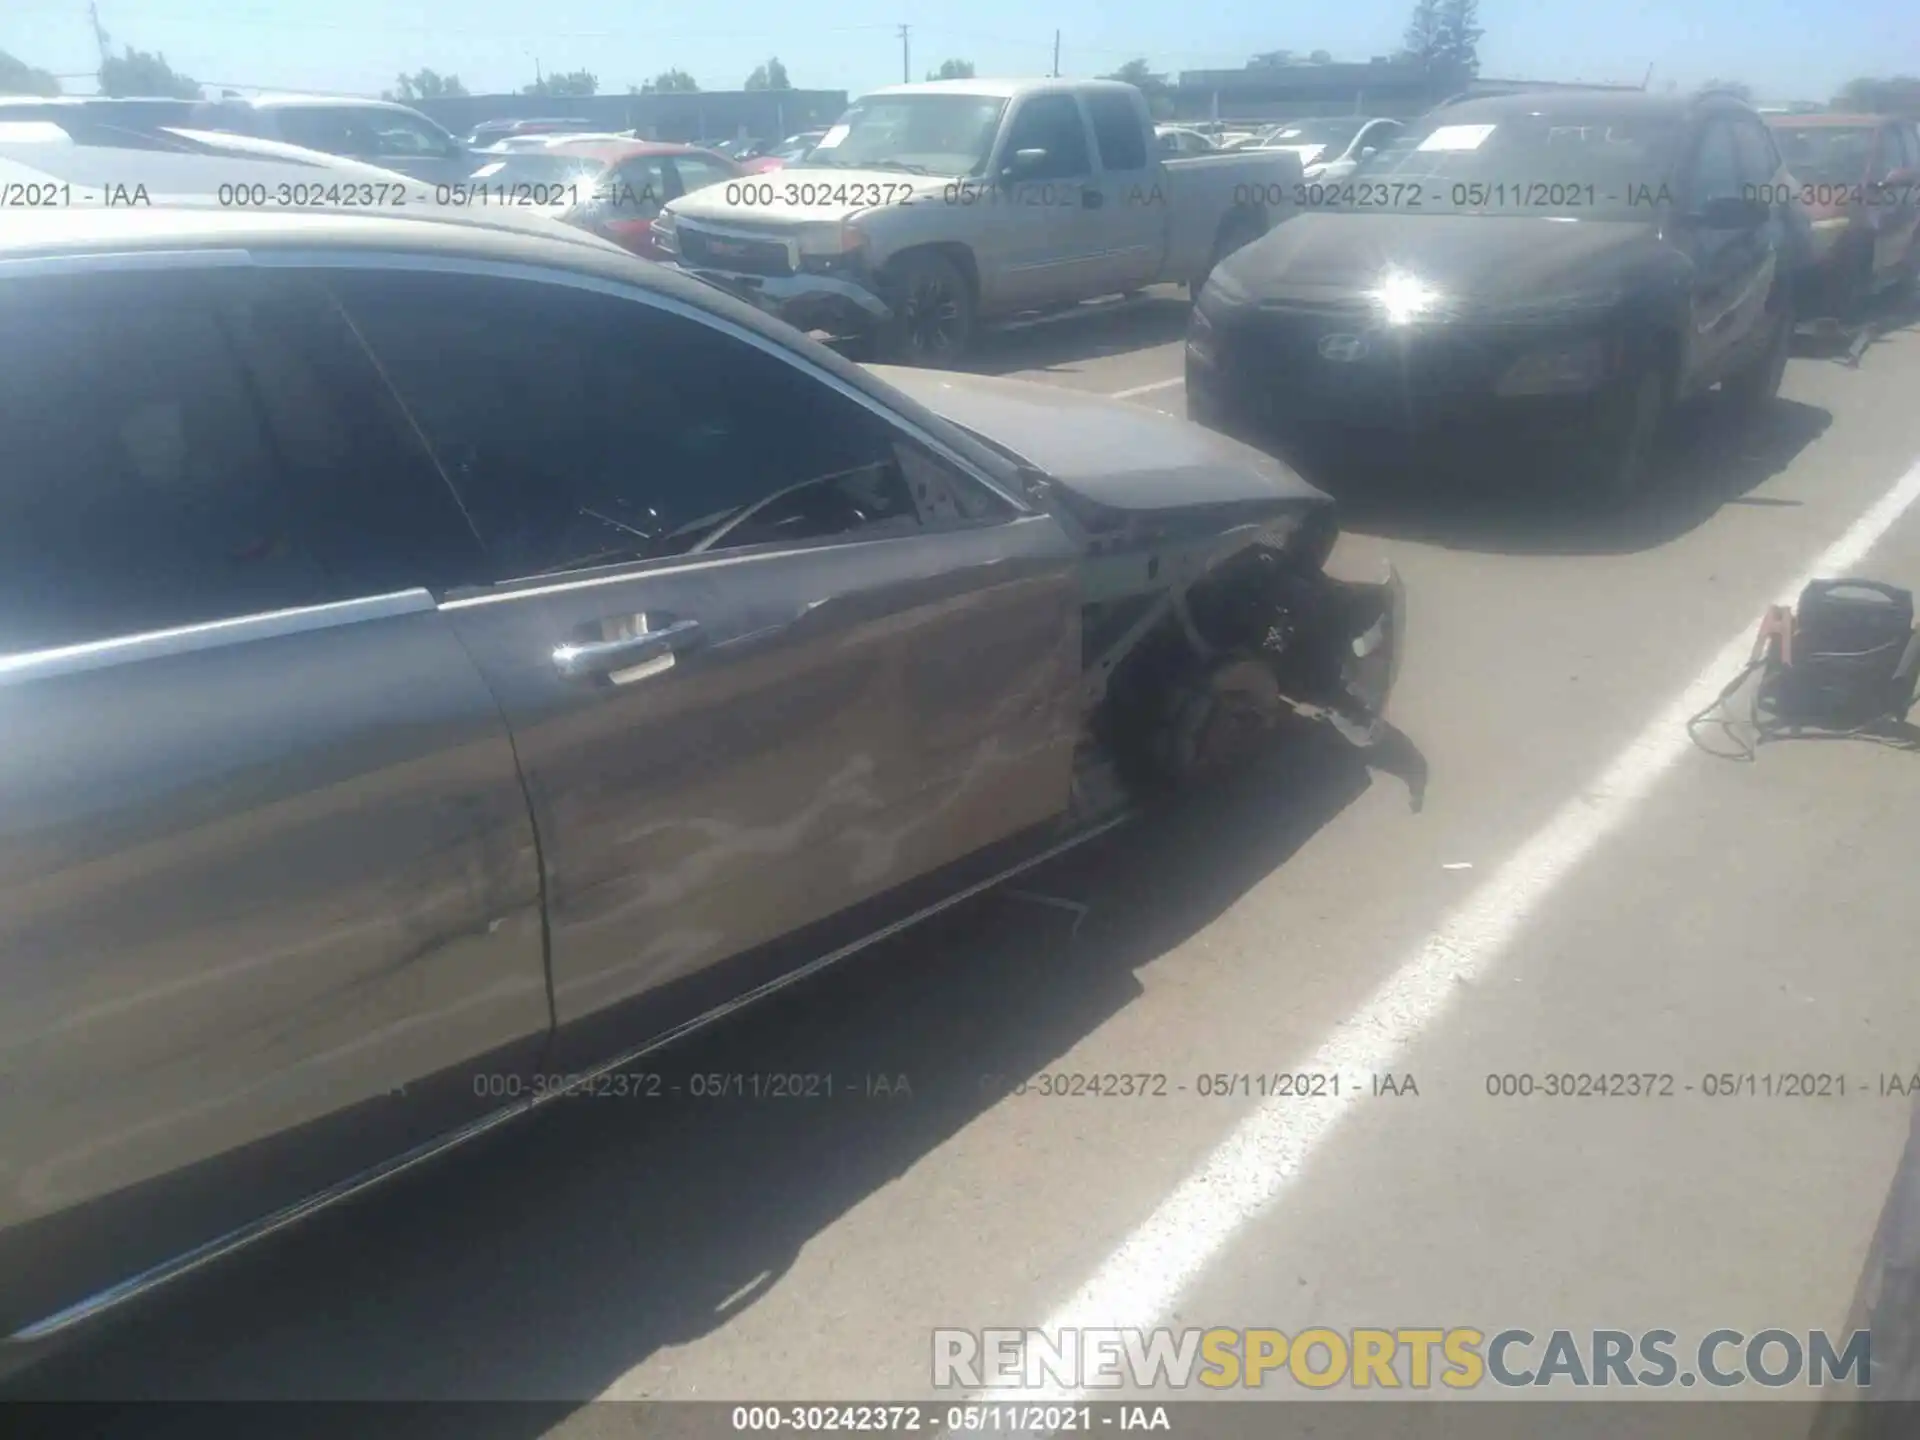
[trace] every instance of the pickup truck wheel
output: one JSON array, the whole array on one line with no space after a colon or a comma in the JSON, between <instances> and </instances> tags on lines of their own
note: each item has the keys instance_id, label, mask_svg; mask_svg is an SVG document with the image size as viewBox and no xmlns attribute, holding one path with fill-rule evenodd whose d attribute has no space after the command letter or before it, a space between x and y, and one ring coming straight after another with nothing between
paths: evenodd
<instances>
[{"instance_id":1,"label":"pickup truck wheel","mask_svg":"<svg viewBox=\"0 0 1920 1440\"><path fill-rule=\"evenodd\" d=\"M1224 223L1206 270L1188 285L1190 298L1197 299L1215 267L1239 249L1262 237L1263 231L1258 220L1254 216L1242 213L1229 217Z\"/></svg>"},{"instance_id":2,"label":"pickup truck wheel","mask_svg":"<svg viewBox=\"0 0 1920 1440\"><path fill-rule=\"evenodd\" d=\"M893 314L880 340L884 358L898 364L933 365L956 363L970 349L975 329L975 303L967 279L955 262L933 251L903 255L886 271L885 295Z\"/></svg>"}]
</instances>

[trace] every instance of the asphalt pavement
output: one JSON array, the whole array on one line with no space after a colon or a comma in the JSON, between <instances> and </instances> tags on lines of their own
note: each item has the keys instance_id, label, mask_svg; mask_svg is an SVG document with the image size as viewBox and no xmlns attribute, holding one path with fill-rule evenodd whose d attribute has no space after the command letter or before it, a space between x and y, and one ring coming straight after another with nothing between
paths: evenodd
<instances>
[{"instance_id":1,"label":"asphalt pavement","mask_svg":"<svg viewBox=\"0 0 1920 1440\"><path fill-rule=\"evenodd\" d=\"M660 1062L675 1071L832 1074L832 1100L581 1100L165 1294L31 1378L32 1395L181 1398L907 1399L929 1395L933 1328L1085 1324L1755 1330L1912 1324L1887 1277L1920 1263L1920 1192L1905 1156L1917 1102L1881 1084L1920 1071L1920 965L1914 873L1920 755L1866 743L1781 743L1743 765L1692 749L1680 721L1735 668L1764 606L1831 564L1919 589L1920 328L1894 328L1856 358L1796 355L1768 424L1743 433L1710 407L1681 426L1647 502L1606 523L1545 506L1408 488L1354 499L1338 568L1393 558L1410 592L1408 650L1391 715L1402 739L1372 762L1316 731L1228 790L1195 795L1155 824L1121 830L1005 892L956 909ZM1153 291L1133 305L994 338L976 367L1182 414L1179 299ZM1504 1076L1627 1073L1672 1077L1652 1096L1567 1099L1490 1094ZM1058 1097L1014 1090L1038 1075L1164 1076L1164 1095ZM1339 1073L1340 1097L1282 1104L1266 1076ZM1845 1076L1845 1096L1769 1097L1766 1076ZM502 1417L525 1433L573 1432L550 1410ZM1755 1093L1705 1094L1719 1075L1756 1076Z\"/></svg>"}]
</instances>

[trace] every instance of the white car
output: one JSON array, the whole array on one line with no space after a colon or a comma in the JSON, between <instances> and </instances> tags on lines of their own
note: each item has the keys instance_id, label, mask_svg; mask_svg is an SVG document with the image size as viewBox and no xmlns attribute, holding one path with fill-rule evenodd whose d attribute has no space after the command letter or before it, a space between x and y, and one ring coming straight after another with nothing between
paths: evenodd
<instances>
[{"instance_id":1,"label":"white car","mask_svg":"<svg viewBox=\"0 0 1920 1440\"><path fill-rule=\"evenodd\" d=\"M1384 147L1404 129L1402 122L1382 117L1347 116L1313 118L1283 123L1264 133L1251 148L1290 150L1300 157L1306 180L1328 182L1347 178L1366 156Z\"/></svg>"},{"instance_id":2,"label":"white car","mask_svg":"<svg viewBox=\"0 0 1920 1440\"><path fill-rule=\"evenodd\" d=\"M1218 148L1210 137L1190 127L1171 125L1156 126L1156 135L1160 151L1163 155L1182 156L1212 153Z\"/></svg>"}]
</instances>

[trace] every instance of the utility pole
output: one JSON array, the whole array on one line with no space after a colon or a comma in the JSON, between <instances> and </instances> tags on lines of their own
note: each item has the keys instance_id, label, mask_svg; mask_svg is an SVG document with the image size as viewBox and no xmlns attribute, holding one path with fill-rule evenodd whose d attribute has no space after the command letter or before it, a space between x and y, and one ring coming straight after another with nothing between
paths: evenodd
<instances>
[{"instance_id":1,"label":"utility pole","mask_svg":"<svg viewBox=\"0 0 1920 1440\"><path fill-rule=\"evenodd\" d=\"M1053 47L1052 78L1059 78L1060 72L1060 50L1061 32L1056 28Z\"/></svg>"},{"instance_id":2,"label":"utility pole","mask_svg":"<svg viewBox=\"0 0 1920 1440\"><path fill-rule=\"evenodd\" d=\"M90 3L88 8L90 22L95 35L100 58L103 65L111 58L111 45L110 38L100 21L96 4Z\"/></svg>"},{"instance_id":3,"label":"utility pole","mask_svg":"<svg viewBox=\"0 0 1920 1440\"><path fill-rule=\"evenodd\" d=\"M903 83L911 83L909 36L910 27L906 24L900 24L899 29L899 36L902 46L902 73Z\"/></svg>"}]
</instances>

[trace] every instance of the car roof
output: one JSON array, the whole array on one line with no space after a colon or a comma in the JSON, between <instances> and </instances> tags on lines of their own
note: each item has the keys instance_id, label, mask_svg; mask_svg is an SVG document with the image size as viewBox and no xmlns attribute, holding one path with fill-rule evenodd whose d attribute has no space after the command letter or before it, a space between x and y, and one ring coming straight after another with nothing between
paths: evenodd
<instances>
[{"instance_id":1,"label":"car roof","mask_svg":"<svg viewBox=\"0 0 1920 1440\"><path fill-rule=\"evenodd\" d=\"M959 79L920 82L885 87L867 92L862 98L924 93L1007 99L1032 93L1062 92L1073 93L1097 93L1103 90L1130 91L1136 88L1122 82L1112 81L1040 78L999 80Z\"/></svg>"},{"instance_id":2,"label":"car roof","mask_svg":"<svg viewBox=\"0 0 1920 1440\"><path fill-rule=\"evenodd\" d=\"M0 157L75 189L73 199L83 206L109 204L102 192L131 193L144 188L152 204L167 200L214 200L231 184L313 184L333 180L404 188L409 197L422 190L420 183L394 171L284 143L220 131L203 131L187 125L151 127L119 138L148 141L142 148L97 142L98 132L82 127L77 135L53 120L0 121Z\"/></svg>"},{"instance_id":3,"label":"car roof","mask_svg":"<svg viewBox=\"0 0 1920 1440\"><path fill-rule=\"evenodd\" d=\"M336 108L375 109L415 115L423 113L413 107L397 102L374 98L354 96L301 94L265 94L240 99L236 102L262 109Z\"/></svg>"},{"instance_id":4,"label":"car roof","mask_svg":"<svg viewBox=\"0 0 1920 1440\"><path fill-rule=\"evenodd\" d=\"M1520 92L1460 99L1430 111L1420 119L1436 124L1493 123L1536 115L1547 117L1575 115L1597 119L1633 117L1683 119L1707 109L1728 109L1752 113L1751 108L1730 95L1716 94L1699 96L1665 95L1595 88Z\"/></svg>"},{"instance_id":5,"label":"car roof","mask_svg":"<svg viewBox=\"0 0 1920 1440\"><path fill-rule=\"evenodd\" d=\"M1769 125L1778 128L1852 128L1875 127L1901 123L1897 117L1877 115L1820 112L1803 114L1769 114L1764 117Z\"/></svg>"},{"instance_id":6,"label":"car roof","mask_svg":"<svg viewBox=\"0 0 1920 1440\"><path fill-rule=\"evenodd\" d=\"M582 138L557 142L549 147L549 153L580 156L612 163L625 159L643 156L703 156L729 163L725 157L703 147L688 144L627 139L613 140Z\"/></svg>"}]
</instances>

